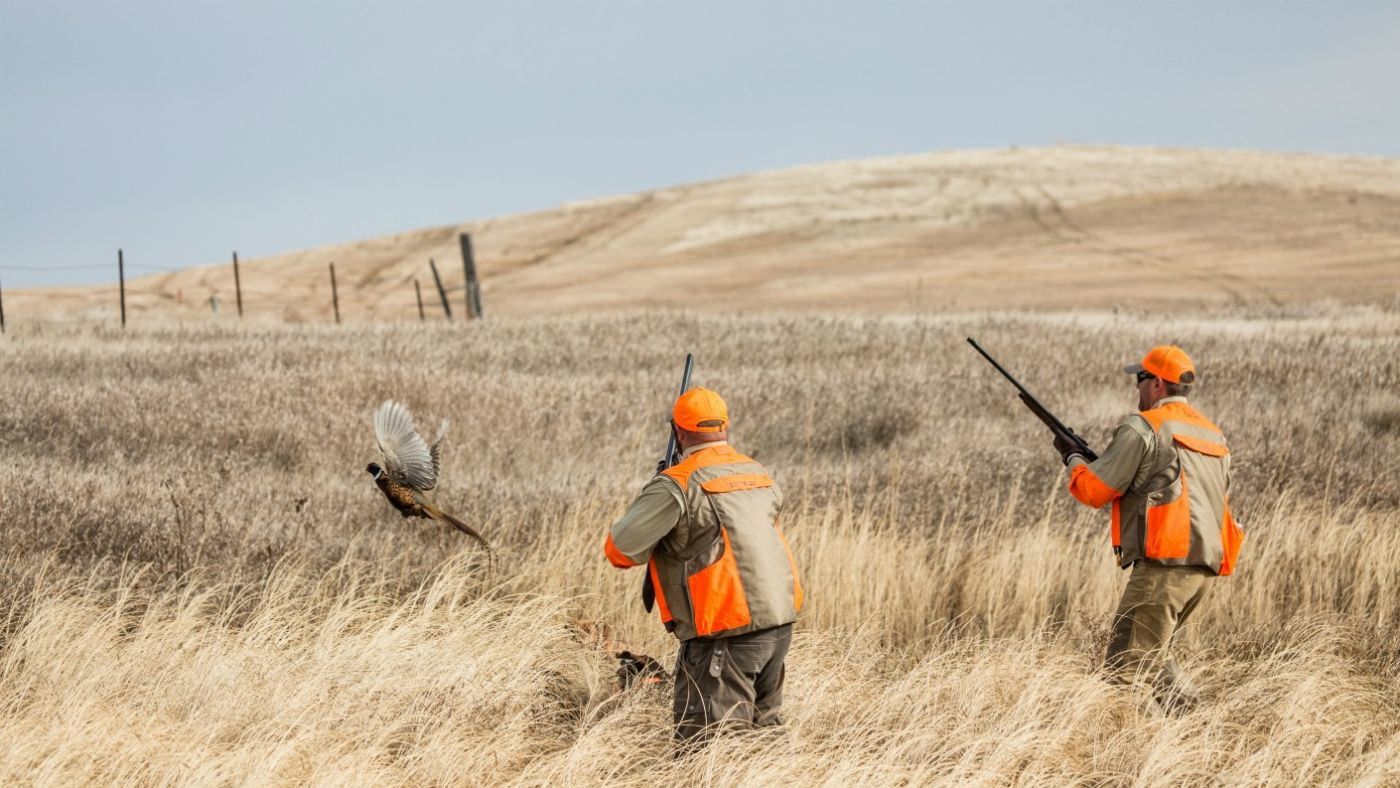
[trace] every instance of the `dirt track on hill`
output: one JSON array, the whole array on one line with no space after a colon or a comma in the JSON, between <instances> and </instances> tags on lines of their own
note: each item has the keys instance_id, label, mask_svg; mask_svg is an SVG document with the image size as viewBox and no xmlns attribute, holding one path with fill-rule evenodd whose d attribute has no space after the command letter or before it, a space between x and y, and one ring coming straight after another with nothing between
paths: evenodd
<instances>
[{"instance_id":1,"label":"dirt track on hill","mask_svg":"<svg viewBox=\"0 0 1400 788\"><path fill-rule=\"evenodd\" d=\"M473 233L487 314L511 316L674 307L703 311L823 311L913 313L954 309L1113 307L1172 310L1239 305L1282 305L1328 299L1344 302L1391 302L1400 297L1400 160L1291 154L1101 147L1059 147L927 154L806 166L563 206L554 209L409 232L243 262L244 299L250 316L319 321L331 318L327 263L335 262L345 319L416 320L413 279L421 281L430 316L441 315L427 260L436 258L457 312L463 311L458 231ZM211 294L221 301L220 319L234 314L233 273L226 263L133 280L127 306L133 314L209 319ZM107 318L115 311L112 286L7 292L11 321L27 317Z\"/></svg>"}]
</instances>

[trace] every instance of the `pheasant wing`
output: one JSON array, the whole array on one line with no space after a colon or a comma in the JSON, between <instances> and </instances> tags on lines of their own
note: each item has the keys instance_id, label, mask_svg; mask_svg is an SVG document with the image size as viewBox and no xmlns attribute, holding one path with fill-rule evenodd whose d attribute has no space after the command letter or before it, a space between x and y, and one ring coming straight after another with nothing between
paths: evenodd
<instances>
[{"instance_id":1,"label":"pheasant wing","mask_svg":"<svg viewBox=\"0 0 1400 788\"><path fill-rule=\"evenodd\" d=\"M440 475L441 453L441 445L449 424L448 420L444 419L441 423L435 439L429 448L430 453L434 484Z\"/></svg>"},{"instance_id":2,"label":"pheasant wing","mask_svg":"<svg viewBox=\"0 0 1400 788\"><path fill-rule=\"evenodd\" d=\"M374 415L374 426L379 447L385 458L385 469L390 479L401 482L415 489L422 490L431 489L436 483L436 467L431 453L425 441L415 431L411 415L402 404L389 400L380 405Z\"/></svg>"}]
</instances>

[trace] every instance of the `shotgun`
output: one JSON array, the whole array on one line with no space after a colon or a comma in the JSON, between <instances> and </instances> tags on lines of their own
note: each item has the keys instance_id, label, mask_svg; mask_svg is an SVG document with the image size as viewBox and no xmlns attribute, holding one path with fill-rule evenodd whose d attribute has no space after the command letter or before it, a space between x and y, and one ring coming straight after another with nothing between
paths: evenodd
<instances>
[{"instance_id":1,"label":"shotgun","mask_svg":"<svg viewBox=\"0 0 1400 788\"><path fill-rule=\"evenodd\" d=\"M662 459L658 463L656 473L660 473L680 462L679 447L675 430L674 424L670 424L668 429L669 435L665 452ZM642 599L645 610L650 613L654 604L655 594L650 567L649 565L644 575L644 582L642 590ZM676 398L678 398L689 389L694 362L694 354L687 353L684 365L682 379Z\"/></svg>"},{"instance_id":2,"label":"shotgun","mask_svg":"<svg viewBox=\"0 0 1400 788\"><path fill-rule=\"evenodd\" d=\"M1019 397L1031 412L1045 424L1057 437L1061 437L1075 447L1074 451L1092 462L1099 457L1083 439L1046 409L1037 399L972 338L968 337L966 341L1019 390Z\"/></svg>"}]
</instances>

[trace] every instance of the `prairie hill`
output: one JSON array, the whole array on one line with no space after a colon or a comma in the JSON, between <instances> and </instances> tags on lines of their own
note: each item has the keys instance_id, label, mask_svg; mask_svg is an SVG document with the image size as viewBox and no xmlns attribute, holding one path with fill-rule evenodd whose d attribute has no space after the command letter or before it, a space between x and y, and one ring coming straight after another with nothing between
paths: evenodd
<instances>
[{"instance_id":1,"label":"prairie hill","mask_svg":"<svg viewBox=\"0 0 1400 788\"><path fill-rule=\"evenodd\" d=\"M249 316L324 321L331 315L327 263L335 262L345 320L416 320L413 280L419 279L431 318L441 316L427 260L436 259L449 289L460 288L463 277L457 233L471 232L489 317L681 307L702 311L838 311L897 313L996 308L1060 309L1078 307L1176 310L1218 306L1288 304L1327 299L1349 302L1393 302L1400 294L1400 159L1100 146L943 152L811 165L570 204L544 211L477 220L244 261L241 273ZM232 266L222 263L132 281L131 313L209 319L211 294L223 303L218 319L229 319L234 302ZM53 317L110 317L114 311L113 287L7 292L12 320L31 314ZM454 314L462 311L461 291L453 293Z\"/></svg>"}]
</instances>

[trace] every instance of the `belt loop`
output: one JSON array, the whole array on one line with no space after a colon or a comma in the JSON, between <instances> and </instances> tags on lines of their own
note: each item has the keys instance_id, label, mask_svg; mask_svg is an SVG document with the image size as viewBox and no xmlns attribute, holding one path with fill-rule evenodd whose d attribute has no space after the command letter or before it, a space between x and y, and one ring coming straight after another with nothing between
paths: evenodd
<instances>
[{"instance_id":1,"label":"belt loop","mask_svg":"<svg viewBox=\"0 0 1400 788\"><path fill-rule=\"evenodd\" d=\"M726 654L727 646L727 640L722 639L718 641L712 653L712 657L709 668L709 672L712 677L718 678L722 675L723 669L723 665Z\"/></svg>"}]
</instances>

